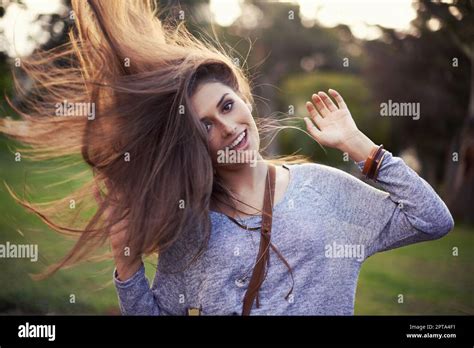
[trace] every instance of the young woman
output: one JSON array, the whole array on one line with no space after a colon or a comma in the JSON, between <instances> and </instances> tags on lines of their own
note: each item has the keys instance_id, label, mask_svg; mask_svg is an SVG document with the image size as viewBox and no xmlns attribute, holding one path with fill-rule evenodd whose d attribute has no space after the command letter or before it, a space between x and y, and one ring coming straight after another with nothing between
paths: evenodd
<instances>
[{"instance_id":1,"label":"young woman","mask_svg":"<svg viewBox=\"0 0 474 348\"><path fill-rule=\"evenodd\" d=\"M358 274L363 262L374 253L440 237L452 230L454 223L449 211L432 187L397 157L373 142L358 129L341 95L333 90L317 93L307 105L308 115L305 119L307 130L318 143L346 152L367 177L378 181L384 191L375 188L338 169L315 163L281 164L261 156L259 130L252 115L253 101L248 80L242 70L233 65L230 57L209 45L195 39L181 26L166 25L158 20L153 5L147 2L72 1L77 27L71 34L71 45L25 63L23 67L38 84L41 99L36 98L29 113L19 110L22 121L2 120L2 132L33 146L40 159L81 153L96 175L74 197L83 197L84 210L93 206L89 196L93 193L100 206L84 228L61 225L29 203L19 200L23 205L36 212L52 227L61 232L80 235L77 244L62 261L48 269L45 276L86 257L109 239L115 262L114 279L122 313L129 315L241 315L352 315ZM95 118L51 116L52 106L64 100L71 104L89 102L95 105ZM142 257L158 251L158 268L151 288L145 275ZM74 56L73 63L57 65L51 62ZM52 207L64 211L65 198Z\"/></svg>"}]
</instances>

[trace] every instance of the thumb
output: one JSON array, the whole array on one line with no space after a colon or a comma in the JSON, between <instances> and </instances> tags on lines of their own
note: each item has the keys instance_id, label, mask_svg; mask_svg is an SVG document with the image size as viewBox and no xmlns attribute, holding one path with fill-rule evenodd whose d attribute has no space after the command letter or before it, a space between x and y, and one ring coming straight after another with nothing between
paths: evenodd
<instances>
[{"instance_id":1,"label":"thumb","mask_svg":"<svg viewBox=\"0 0 474 348\"><path fill-rule=\"evenodd\" d=\"M304 117L304 121L305 121L308 132L314 137L314 139L318 141L318 143L321 139L322 133L308 117Z\"/></svg>"}]
</instances>

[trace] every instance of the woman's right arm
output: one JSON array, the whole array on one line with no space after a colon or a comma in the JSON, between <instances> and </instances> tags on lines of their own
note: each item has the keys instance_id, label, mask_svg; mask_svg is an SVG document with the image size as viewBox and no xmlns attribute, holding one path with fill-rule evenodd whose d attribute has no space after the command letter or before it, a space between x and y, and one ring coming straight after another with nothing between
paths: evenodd
<instances>
[{"instance_id":1,"label":"woman's right arm","mask_svg":"<svg viewBox=\"0 0 474 348\"><path fill-rule=\"evenodd\" d=\"M117 268L114 271L114 281L119 300L119 306L123 315L160 315L161 313L159 306L156 302L148 281L145 275L145 268L141 262L138 269L130 278L121 281L118 275Z\"/></svg>"},{"instance_id":2,"label":"woman's right arm","mask_svg":"<svg viewBox=\"0 0 474 348\"><path fill-rule=\"evenodd\" d=\"M132 277L139 269L141 267L142 263L141 255L133 255L126 245L126 236L127 222L123 221L112 227L112 229L109 238L111 247L113 254L116 267L115 278L120 281L125 281ZM110 211L105 214L109 217Z\"/></svg>"},{"instance_id":3,"label":"woman's right arm","mask_svg":"<svg viewBox=\"0 0 474 348\"><path fill-rule=\"evenodd\" d=\"M142 260L142 255L135 253L127 247L126 242L127 221L125 220L111 227L109 239L115 262L115 267L113 275L114 282L118 296L120 309L123 315L160 315L161 312L156 302L148 281L145 275L145 269ZM113 207L109 207L104 213L106 218L111 216ZM98 190L96 190L95 195L97 201L101 205L102 199Z\"/></svg>"}]
</instances>

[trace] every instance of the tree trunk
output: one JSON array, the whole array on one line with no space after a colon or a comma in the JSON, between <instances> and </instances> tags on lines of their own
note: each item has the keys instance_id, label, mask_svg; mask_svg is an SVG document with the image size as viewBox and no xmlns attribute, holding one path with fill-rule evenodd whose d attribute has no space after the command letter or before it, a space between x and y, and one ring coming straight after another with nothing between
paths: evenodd
<instances>
[{"instance_id":1,"label":"tree trunk","mask_svg":"<svg viewBox=\"0 0 474 348\"><path fill-rule=\"evenodd\" d=\"M459 154L458 162L452 161L452 152L448 158L446 179L447 185L447 203L452 213L455 217L470 223L474 223L474 54L471 54L471 77L470 96L468 112L458 139L453 142L453 150Z\"/></svg>"}]
</instances>

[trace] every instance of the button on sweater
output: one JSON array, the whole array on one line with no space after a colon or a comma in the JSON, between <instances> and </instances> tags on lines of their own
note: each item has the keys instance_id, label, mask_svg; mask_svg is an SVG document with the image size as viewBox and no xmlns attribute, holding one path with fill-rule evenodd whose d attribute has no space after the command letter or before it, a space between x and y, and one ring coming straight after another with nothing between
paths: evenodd
<instances>
[{"instance_id":1,"label":"button on sweater","mask_svg":"<svg viewBox=\"0 0 474 348\"><path fill-rule=\"evenodd\" d=\"M363 262L375 253L441 237L454 228L454 221L447 207L430 185L405 164L403 160L387 151L380 168L377 180L381 189L372 186L346 172L323 164L309 163L286 165L290 172L290 180L284 196L273 208L272 242L291 267L293 276L274 251L270 249L270 266L259 293L259 308L255 302L250 315L353 315L358 276ZM156 273L151 288L143 266L129 279L120 282L115 271L113 276L122 315L187 315L187 308L201 308L201 315L241 315L242 302L255 263L259 245L260 232L242 229L221 213L210 211L211 233L207 246L194 262L189 262L189 255L195 255L199 231L178 240L171 248L159 255ZM243 219L243 223L251 227L261 225L261 215ZM365 161L355 163L362 172ZM287 296L293 284L293 291Z\"/></svg>"}]
</instances>

